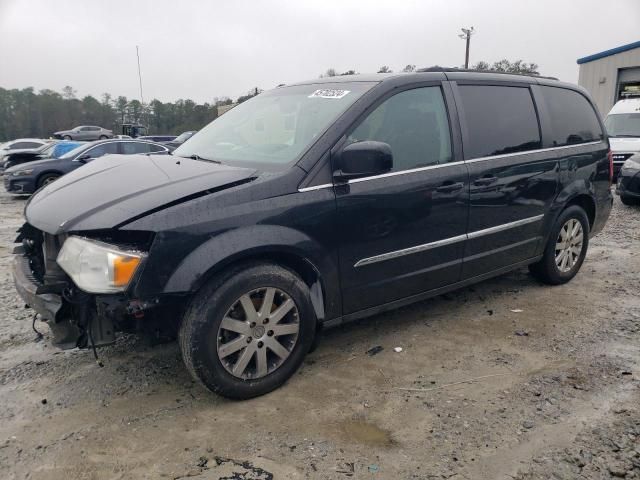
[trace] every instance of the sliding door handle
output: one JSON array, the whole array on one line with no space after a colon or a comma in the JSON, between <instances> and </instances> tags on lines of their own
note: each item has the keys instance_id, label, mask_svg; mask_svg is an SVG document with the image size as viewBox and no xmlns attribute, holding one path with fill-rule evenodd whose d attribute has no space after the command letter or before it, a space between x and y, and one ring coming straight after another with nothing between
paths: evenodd
<instances>
[{"instance_id":1,"label":"sliding door handle","mask_svg":"<svg viewBox=\"0 0 640 480\"><path fill-rule=\"evenodd\" d=\"M475 180L473 183L477 186L484 186L489 185L495 183L498 179L498 177L494 176L485 176Z\"/></svg>"}]
</instances>

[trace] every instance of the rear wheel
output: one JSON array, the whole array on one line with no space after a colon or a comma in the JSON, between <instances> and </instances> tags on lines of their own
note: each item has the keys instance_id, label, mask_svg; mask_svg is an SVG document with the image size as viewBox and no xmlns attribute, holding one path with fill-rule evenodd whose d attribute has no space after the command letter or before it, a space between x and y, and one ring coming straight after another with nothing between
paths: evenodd
<instances>
[{"instance_id":1,"label":"rear wheel","mask_svg":"<svg viewBox=\"0 0 640 480\"><path fill-rule=\"evenodd\" d=\"M638 198L626 196L627 195L621 195L620 198L621 202L625 205L630 206L636 206L640 204L640 202Z\"/></svg>"},{"instance_id":2,"label":"rear wheel","mask_svg":"<svg viewBox=\"0 0 640 480\"><path fill-rule=\"evenodd\" d=\"M211 281L198 292L184 316L180 331L180 345L185 363L191 374L211 391L230 398L245 399L268 393L281 385L296 372L312 344L316 330L316 320L307 285L293 272L274 264L256 263L231 270Z\"/></svg>"},{"instance_id":3,"label":"rear wheel","mask_svg":"<svg viewBox=\"0 0 640 480\"><path fill-rule=\"evenodd\" d=\"M102 135L98 138L101 140L102 140L109 138L105 135Z\"/></svg>"},{"instance_id":4,"label":"rear wheel","mask_svg":"<svg viewBox=\"0 0 640 480\"><path fill-rule=\"evenodd\" d=\"M558 218L550 234L542 259L529 267L532 274L544 283L556 285L568 282L577 274L584 260L588 248L589 236L589 222L585 211L578 206L574 205L564 210Z\"/></svg>"},{"instance_id":5,"label":"rear wheel","mask_svg":"<svg viewBox=\"0 0 640 480\"><path fill-rule=\"evenodd\" d=\"M59 178L60 178L60 175L55 173L48 173L39 178L37 185L38 188L41 188L53 182Z\"/></svg>"}]
</instances>

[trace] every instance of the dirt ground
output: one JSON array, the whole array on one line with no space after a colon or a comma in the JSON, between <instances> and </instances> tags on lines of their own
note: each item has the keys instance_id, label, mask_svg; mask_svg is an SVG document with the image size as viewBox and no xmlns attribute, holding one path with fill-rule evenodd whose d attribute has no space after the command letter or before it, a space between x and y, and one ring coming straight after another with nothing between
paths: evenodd
<instances>
[{"instance_id":1,"label":"dirt ground","mask_svg":"<svg viewBox=\"0 0 640 480\"><path fill-rule=\"evenodd\" d=\"M176 344L149 347L132 335L99 352L105 367L99 368L89 351L58 351L49 345L45 325L45 339L37 342L31 327L32 311L24 309L13 289L10 273L11 245L26 199L0 196L0 479L222 479L249 480L286 479L567 479L640 478L640 208L625 207L617 200L606 230L593 240L582 271L570 284L558 287L541 286L522 270L440 297L324 333L319 348L310 355L299 372L280 390L250 401L232 402L213 395L194 383L183 366ZM365 353L376 345L384 349L375 355Z\"/></svg>"}]
</instances>

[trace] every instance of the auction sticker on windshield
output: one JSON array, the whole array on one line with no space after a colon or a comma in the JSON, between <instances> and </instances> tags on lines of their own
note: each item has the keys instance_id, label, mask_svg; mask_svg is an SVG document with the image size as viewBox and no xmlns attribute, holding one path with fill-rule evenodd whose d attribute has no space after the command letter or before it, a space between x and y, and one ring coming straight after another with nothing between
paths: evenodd
<instances>
[{"instance_id":1,"label":"auction sticker on windshield","mask_svg":"<svg viewBox=\"0 0 640 480\"><path fill-rule=\"evenodd\" d=\"M344 97L351 92L349 90L331 89L320 89L313 92L308 98L322 98L339 99Z\"/></svg>"}]
</instances>

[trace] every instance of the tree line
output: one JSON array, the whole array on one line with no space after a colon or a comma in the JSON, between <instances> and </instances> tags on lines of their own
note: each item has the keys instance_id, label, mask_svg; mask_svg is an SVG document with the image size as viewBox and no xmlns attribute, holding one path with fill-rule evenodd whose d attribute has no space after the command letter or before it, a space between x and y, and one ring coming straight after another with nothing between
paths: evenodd
<instances>
[{"instance_id":1,"label":"tree line","mask_svg":"<svg viewBox=\"0 0 640 480\"><path fill-rule=\"evenodd\" d=\"M79 125L97 125L113 130L115 134L120 133L122 123L140 123L148 127L150 134L177 134L189 130L198 130L217 117L219 106L234 104L233 100L227 97L217 97L210 103L199 104L190 99L165 102L155 99L148 103L142 104L138 99L129 99L123 96L115 97L106 92L98 99L90 95L78 98L74 89L67 85L60 93L46 88L36 92L32 87L21 89L5 89L0 87L0 141L24 137L47 138L57 131L69 129ZM236 102L241 102L259 93L261 89L255 88L239 98Z\"/></svg>"},{"instance_id":2,"label":"tree line","mask_svg":"<svg viewBox=\"0 0 640 480\"><path fill-rule=\"evenodd\" d=\"M470 68L474 70L485 71L492 71L504 73L535 75L540 75L538 65L534 63L528 63L521 60L517 60L512 62L506 59L503 59L492 64L485 61L480 61ZM322 74L320 74L320 78L348 75L355 75L359 73L352 68L341 73L334 68L329 68ZM407 73L414 72L418 69L415 64L408 64L399 71ZM388 65L383 65L378 69L377 73L393 73L393 71ZM444 68L436 65L429 68Z\"/></svg>"}]
</instances>

